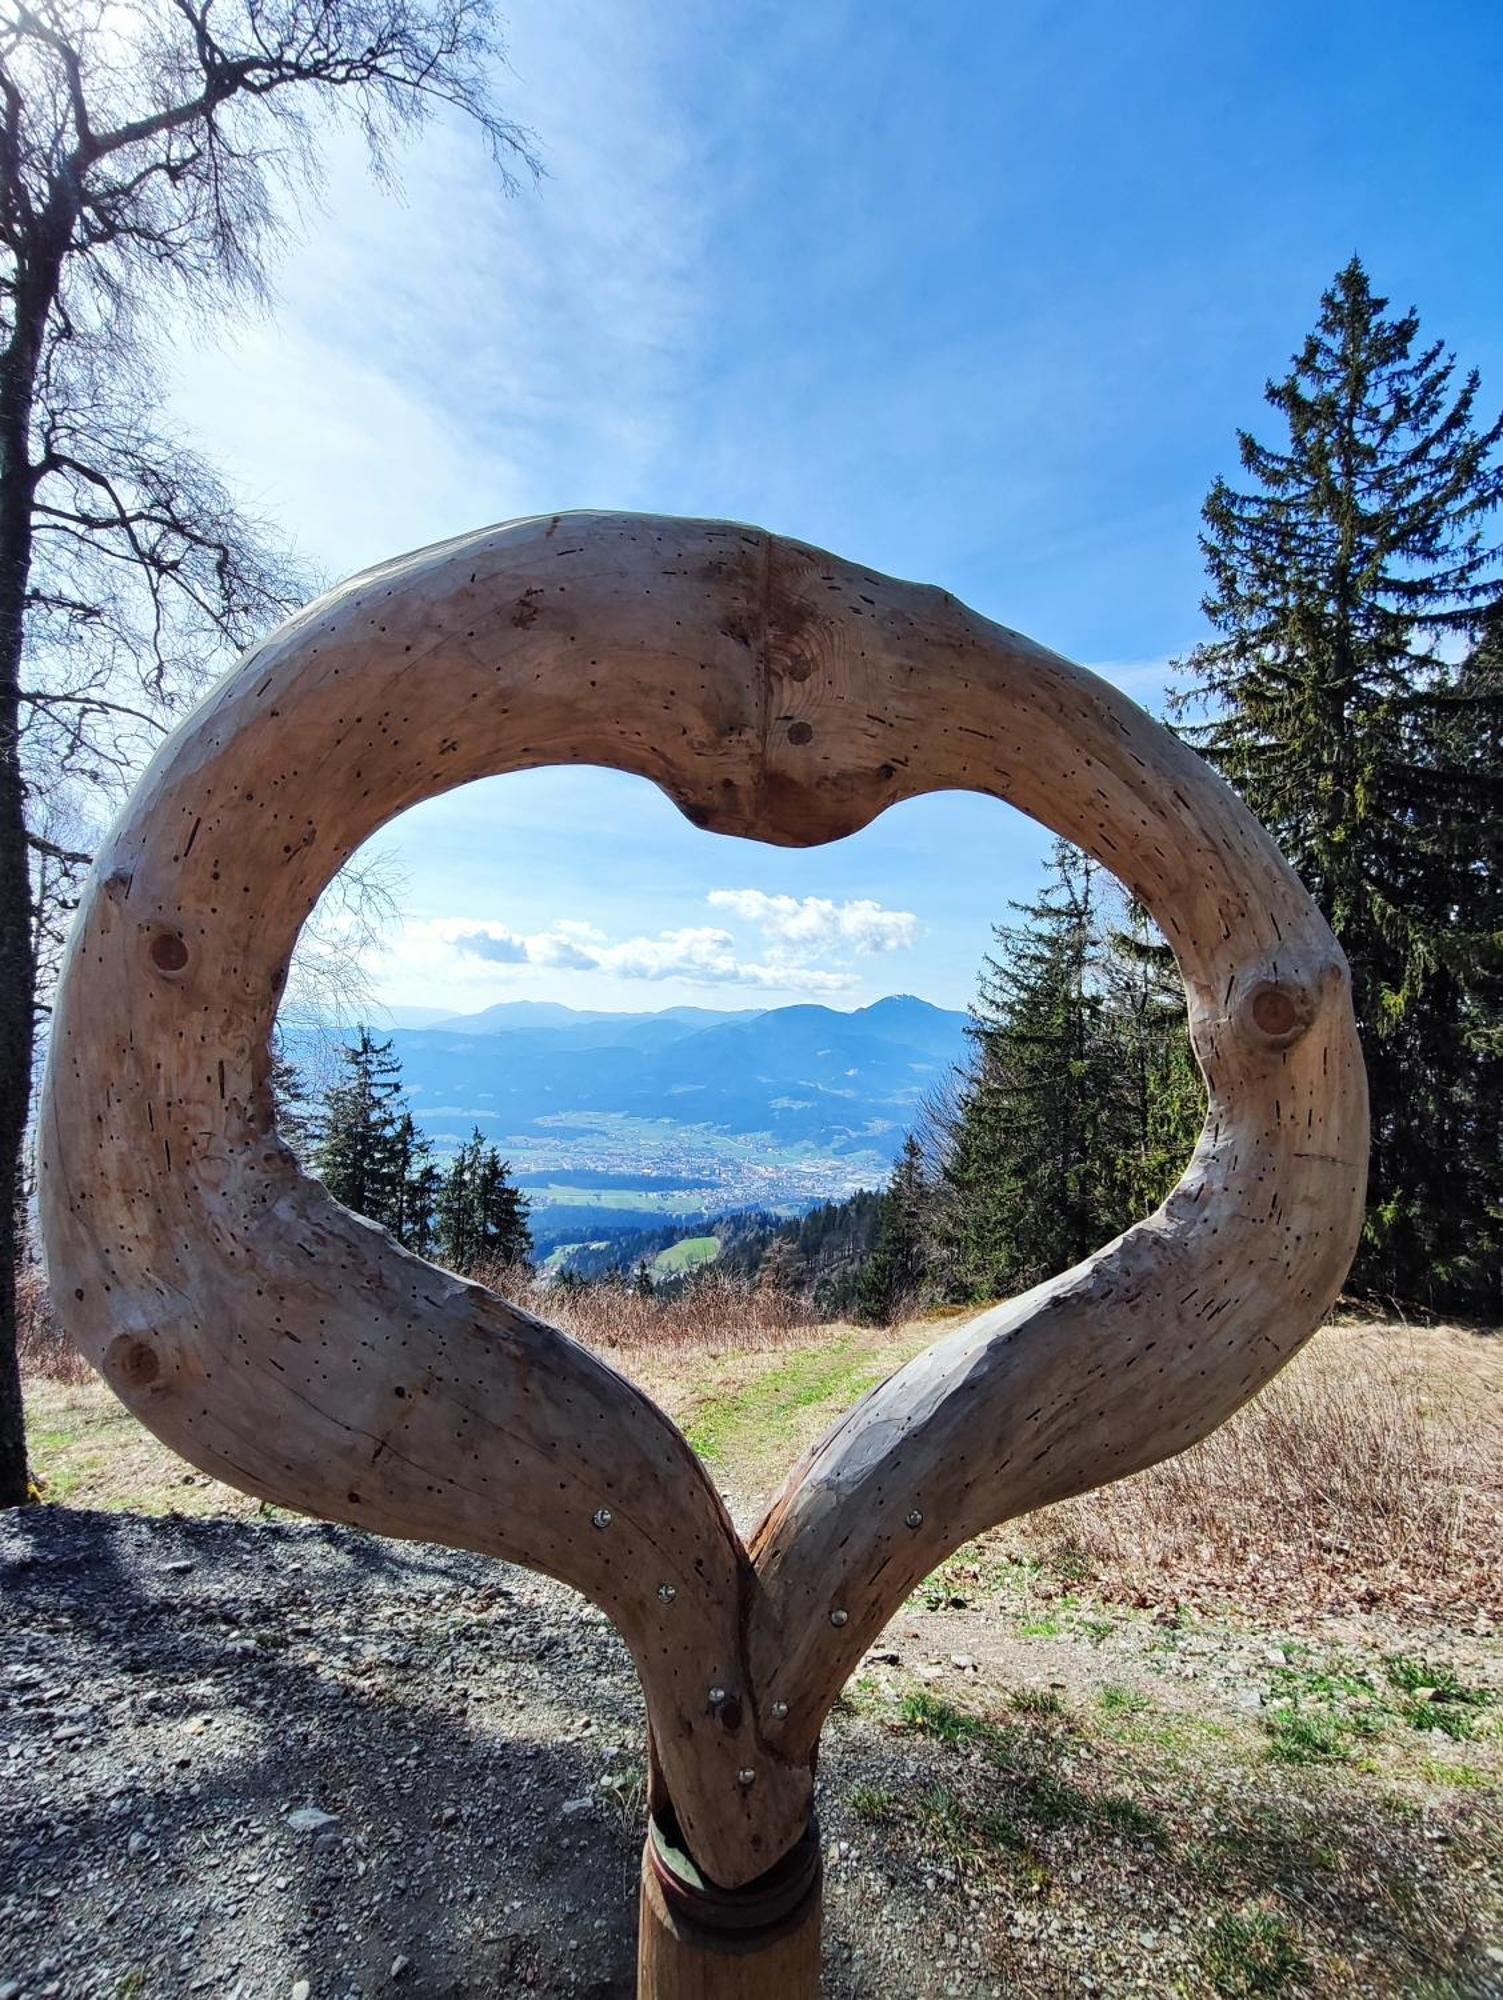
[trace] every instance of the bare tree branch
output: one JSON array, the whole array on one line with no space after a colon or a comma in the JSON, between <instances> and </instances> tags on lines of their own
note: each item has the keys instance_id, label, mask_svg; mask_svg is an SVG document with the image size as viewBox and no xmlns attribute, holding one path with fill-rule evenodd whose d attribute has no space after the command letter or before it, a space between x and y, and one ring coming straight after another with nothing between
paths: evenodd
<instances>
[{"instance_id":1,"label":"bare tree branch","mask_svg":"<svg viewBox=\"0 0 1503 2000\"><path fill-rule=\"evenodd\" d=\"M438 115L456 114L484 137L505 187L537 166L527 134L499 111L492 88L500 53L488 0L132 0L123 32L120 0L0 0L0 1506L25 1494L25 1467L13 1360L15 1224L35 1025L98 829L185 701L311 586L303 564L243 511L167 414L155 345L168 318L208 320L266 296L269 268L298 205L319 183L319 146L333 124L353 121L380 176L396 143ZM353 976L381 896L356 875L353 912L308 943L313 984Z\"/></svg>"}]
</instances>

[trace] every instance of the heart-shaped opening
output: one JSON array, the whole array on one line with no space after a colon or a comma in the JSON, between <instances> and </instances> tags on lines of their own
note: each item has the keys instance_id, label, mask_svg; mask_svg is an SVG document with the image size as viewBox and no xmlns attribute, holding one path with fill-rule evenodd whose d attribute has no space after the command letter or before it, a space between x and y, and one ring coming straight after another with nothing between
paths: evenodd
<instances>
[{"instance_id":1,"label":"heart-shaped opening","mask_svg":"<svg viewBox=\"0 0 1503 2000\"><path fill-rule=\"evenodd\" d=\"M477 782L407 810L366 844L308 922L278 1014L278 1125L308 1171L412 1251L478 1280L591 1347L669 1411L748 1530L800 1456L847 1407L926 1343L917 1321L1015 1292L1092 1252L1154 1204L1075 1221L1047 1268L1021 1266L990 1283L953 1256L940 1268L938 1241L971 1227L953 1190L922 1293L892 1301L880 1318L859 1282L876 1244L883 1194L908 1136L923 1138L934 1203L941 1199L952 1120L978 1056L968 1011L997 926L1036 902L1052 853L1046 832L999 800L959 792L902 801L846 839L809 849L780 848L701 832L643 779L593 768L556 767ZM1134 966L1114 938L1147 935L1115 879L1079 856L1072 880L1085 882L1093 983L1131 978ZM475 1140L504 1164L529 1213L531 1268L508 1268L512 1235L468 1226L480 1189ZM355 949L368 951L360 990L343 985ZM1154 1200L1188 1159L1199 1115ZM1133 999L1124 991L1117 1013L1124 1033ZM985 863L957 872L957 853Z\"/></svg>"}]
</instances>

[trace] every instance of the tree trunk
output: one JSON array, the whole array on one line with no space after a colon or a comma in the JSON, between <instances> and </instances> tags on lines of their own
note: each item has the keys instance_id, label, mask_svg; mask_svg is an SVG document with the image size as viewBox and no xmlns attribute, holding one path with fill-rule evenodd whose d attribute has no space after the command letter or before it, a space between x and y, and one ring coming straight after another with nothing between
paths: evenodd
<instances>
[{"instance_id":1,"label":"tree trunk","mask_svg":"<svg viewBox=\"0 0 1503 2000\"><path fill-rule=\"evenodd\" d=\"M23 1156L29 1112L33 1050L35 973L31 891L20 746L19 672L29 554L29 493L15 496L9 489L26 483L14 476L6 439L4 464L0 466L0 1507L24 1504L29 1492L17 1343L17 1283L22 1235Z\"/></svg>"},{"instance_id":2,"label":"tree trunk","mask_svg":"<svg viewBox=\"0 0 1503 2000\"><path fill-rule=\"evenodd\" d=\"M638 2000L819 2000L822 1922L822 1874L818 1829L814 1826L785 1858L763 1878L738 1891L721 1891L705 1881L662 1823L651 1820L643 1853L638 1942Z\"/></svg>"},{"instance_id":3,"label":"tree trunk","mask_svg":"<svg viewBox=\"0 0 1503 2000\"><path fill-rule=\"evenodd\" d=\"M21 751L21 675L32 552L32 515L35 475L30 459L30 427L36 363L45 316L30 288L21 287L17 331L0 368L0 1506L22 1505L30 1495L17 1345L17 1282L23 1237L23 1159L30 1108L35 1026L35 940Z\"/></svg>"}]
</instances>

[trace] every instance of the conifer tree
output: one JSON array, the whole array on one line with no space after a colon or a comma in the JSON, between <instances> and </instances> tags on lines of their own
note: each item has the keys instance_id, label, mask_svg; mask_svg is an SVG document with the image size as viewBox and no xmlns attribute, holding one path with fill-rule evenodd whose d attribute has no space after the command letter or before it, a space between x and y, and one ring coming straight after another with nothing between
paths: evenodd
<instances>
[{"instance_id":1,"label":"conifer tree","mask_svg":"<svg viewBox=\"0 0 1503 2000\"><path fill-rule=\"evenodd\" d=\"M478 1127L453 1156L439 1188L436 1213L438 1250L441 1261L452 1270L465 1273L474 1267L480 1255L475 1200L483 1143Z\"/></svg>"},{"instance_id":2,"label":"conifer tree","mask_svg":"<svg viewBox=\"0 0 1503 2000\"><path fill-rule=\"evenodd\" d=\"M1039 898L1015 907L1023 921L996 929L996 949L984 964L972 1022L973 1060L957 1105L940 1122L940 1177L921 1205L925 1288L933 1295L959 1299L996 1298L1048 1277L1079 1261L1156 1207L1182 1172L1202 1121L1205 1098L1186 1029L1182 990L1172 960L1141 908L1126 904L1096 864L1064 842L1058 842Z\"/></svg>"},{"instance_id":3,"label":"conifer tree","mask_svg":"<svg viewBox=\"0 0 1503 2000\"><path fill-rule=\"evenodd\" d=\"M1460 378L1441 343L1422 343L1414 311L1391 317L1355 258L1323 296L1318 323L1284 378L1266 387L1285 434L1276 447L1239 434L1245 491L1218 479L1205 504L1202 543L1211 584L1203 606L1217 636L1191 653L1182 705L1204 703L1208 715L1190 733L1274 833L1330 920L1349 957L1373 1100L1373 1144L1368 1227L1356 1277L1369 1289L1437 1304L1482 1305L1488 1290L1467 1242L1498 1239L1463 1107L1478 1089L1479 1025L1496 1002L1497 914L1477 866L1488 798L1496 821L1497 747L1503 692L1479 638L1503 595L1503 574L1486 523L1503 498L1502 420L1478 426L1476 373ZM1447 666L1459 645L1473 647L1465 675Z\"/></svg>"},{"instance_id":4,"label":"conifer tree","mask_svg":"<svg viewBox=\"0 0 1503 2000\"><path fill-rule=\"evenodd\" d=\"M518 1270L531 1264L533 1249L530 1221L530 1201L512 1179L509 1162L504 1160L493 1145L481 1153L476 1177L474 1201L480 1261Z\"/></svg>"},{"instance_id":5,"label":"conifer tree","mask_svg":"<svg viewBox=\"0 0 1503 2000\"><path fill-rule=\"evenodd\" d=\"M807 1274L807 1260L795 1234L781 1230L768 1246L758 1269L757 1284L759 1290L793 1296L802 1292Z\"/></svg>"},{"instance_id":6,"label":"conifer tree","mask_svg":"<svg viewBox=\"0 0 1503 2000\"><path fill-rule=\"evenodd\" d=\"M1065 1268L1105 1241L1106 1190L1112 1161L1109 1115L1117 1063L1098 974L1098 866L1061 840L1053 849L1046 886L1035 904L1014 904L1024 922L995 930L997 950L985 961L972 1021L973 1071L947 1151L943 1232L952 1285L963 1296L997 1297Z\"/></svg>"},{"instance_id":7,"label":"conifer tree","mask_svg":"<svg viewBox=\"0 0 1503 2000\"><path fill-rule=\"evenodd\" d=\"M528 1199L511 1178L509 1166L476 1128L453 1158L438 1190L436 1207L437 1247L444 1263L463 1274L488 1264L522 1268L531 1262L533 1252Z\"/></svg>"},{"instance_id":8,"label":"conifer tree","mask_svg":"<svg viewBox=\"0 0 1503 2000\"><path fill-rule=\"evenodd\" d=\"M402 1113L395 1134L395 1166L398 1207L392 1230L404 1247L423 1257L431 1255L436 1243L436 1210L442 1175L433 1158L431 1142L420 1133L409 1110Z\"/></svg>"},{"instance_id":9,"label":"conifer tree","mask_svg":"<svg viewBox=\"0 0 1503 2000\"><path fill-rule=\"evenodd\" d=\"M315 1109L309 1085L300 1068L288 1055L279 1031L273 1038L270 1082L278 1135L301 1163L316 1155L322 1140L322 1122Z\"/></svg>"},{"instance_id":10,"label":"conifer tree","mask_svg":"<svg viewBox=\"0 0 1503 2000\"><path fill-rule=\"evenodd\" d=\"M1127 900L1121 920L1105 931L1099 958L1100 977L1116 1059L1111 1099L1110 1142L1104 1175L1105 1205L1103 1217L1114 1233L1157 1207L1183 1172L1205 1117L1205 1091L1189 1038L1184 991L1173 957L1141 905Z\"/></svg>"},{"instance_id":11,"label":"conifer tree","mask_svg":"<svg viewBox=\"0 0 1503 2000\"><path fill-rule=\"evenodd\" d=\"M340 1052L346 1074L326 1094L324 1113L324 1131L317 1157L317 1171L335 1200L395 1232L400 1224L403 1183L403 1159L399 1134L402 1122L400 1065L393 1054L391 1041L377 1042L363 1026L355 1045Z\"/></svg>"},{"instance_id":12,"label":"conifer tree","mask_svg":"<svg viewBox=\"0 0 1503 2000\"><path fill-rule=\"evenodd\" d=\"M916 1136L909 1133L883 1195L875 1245L861 1277L857 1303L858 1316L867 1324L890 1325L920 1299L928 1268L927 1242L930 1200L922 1145Z\"/></svg>"}]
</instances>

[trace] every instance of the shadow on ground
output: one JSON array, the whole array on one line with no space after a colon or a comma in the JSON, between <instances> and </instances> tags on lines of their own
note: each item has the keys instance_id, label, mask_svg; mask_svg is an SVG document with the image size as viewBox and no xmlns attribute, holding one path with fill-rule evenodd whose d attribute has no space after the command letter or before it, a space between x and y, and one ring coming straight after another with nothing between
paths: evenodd
<instances>
[{"instance_id":1,"label":"shadow on ground","mask_svg":"<svg viewBox=\"0 0 1503 2000\"><path fill-rule=\"evenodd\" d=\"M491 1994L530 1989L598 1995L630 1993L639 1835L634 1823L639 1715L629 1663L611 1631L564 1593L491 1563L310 1525L159 1521L41 1507L9 1518L0 1534L4 1735L14 1777L0 1838L0 1880L11 1918L0 1927L0 1984L19 1979L23 1994L289 1994L305 1978L314 1996ZM330 1819L302 1830L287 1816L310 1806Z\"/></svg>"}]
</instances>

